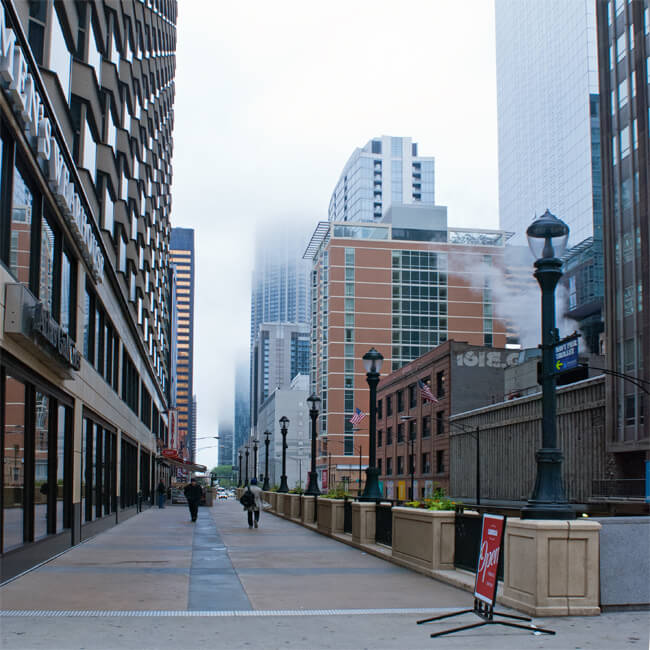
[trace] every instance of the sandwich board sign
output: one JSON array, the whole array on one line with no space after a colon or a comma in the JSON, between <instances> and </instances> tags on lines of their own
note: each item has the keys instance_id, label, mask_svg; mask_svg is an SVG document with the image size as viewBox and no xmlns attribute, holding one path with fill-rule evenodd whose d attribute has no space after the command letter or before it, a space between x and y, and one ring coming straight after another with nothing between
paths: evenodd
<instances>
[{"instance_id":1,"label":"sandwich board sign","mask_svg":"<svg viewBox=\"0 0 650 650\"><path fill-rule=\"evenodd\" d=\"M504 515L483 514L482 530L476 574L474 596L493 607L496 598L497 582L497 572L504 528Z\"/></svg>"}]
</instances>

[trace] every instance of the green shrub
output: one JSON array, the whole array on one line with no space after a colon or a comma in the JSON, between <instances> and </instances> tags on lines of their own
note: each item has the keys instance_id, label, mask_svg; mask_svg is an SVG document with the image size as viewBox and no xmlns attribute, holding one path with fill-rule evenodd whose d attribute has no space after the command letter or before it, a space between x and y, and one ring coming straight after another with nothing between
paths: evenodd
<instances>
[{"instance_id":1,"label":"green shrub","mask_svg":"<svg viewBox=\"0 0 650 650\"><path fill-rule=\"evenodd\" d=\"M343 499L352 495L344 489L344 488L340 486L335 488L330 488L327 493L322 494L320 498L338 499Z\"/></svg>"}]
</instances>

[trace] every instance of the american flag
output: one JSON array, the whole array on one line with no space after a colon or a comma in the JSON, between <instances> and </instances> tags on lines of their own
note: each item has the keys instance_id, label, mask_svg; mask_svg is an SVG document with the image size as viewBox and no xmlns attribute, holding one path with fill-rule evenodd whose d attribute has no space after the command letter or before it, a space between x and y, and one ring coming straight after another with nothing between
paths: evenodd
<instances>
[{"instance_id":1,"label":"american flag","mask_svg":"<svg viewBox=\"0 0 650 650\"><path fill-rule=\"evenodd\" d=\"M430 387L422 381L420 379L418 382L418 386L420 394L423 400L427 400L433 403L437 403L439 399L436 399L431 391Z\"/></svg>"},{"instance_id":2,"label":"american flag","mask_svg":"<svg viewBox=\"0 0 650 650\"><path fill-rule=\"evenodd\" d=\"M356 425L358 425L366 416L366 414L358 408L355 408L355 412L353 416L349 420L351 424Z\"/></svg>"}]
</instances>

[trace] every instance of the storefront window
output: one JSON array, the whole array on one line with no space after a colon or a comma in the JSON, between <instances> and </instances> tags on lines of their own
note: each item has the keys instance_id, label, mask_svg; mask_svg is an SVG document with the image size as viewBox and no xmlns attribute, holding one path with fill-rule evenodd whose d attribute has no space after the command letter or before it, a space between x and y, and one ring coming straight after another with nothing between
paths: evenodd
<instances>
[{"instance_id":1,"label":"storefront window","mask_svg":"<svg viewBox=\"0 0 650 650\"><path fill-rule=\"evenodd\" d=\"M34 540L38 539L47 535L48 529L48 496L50 487L55 488L54 484L50 485L48 473L48 449L49 427L49 409L50 401L48 396L36 391L35 410L34 465Z\"/></svg>"},{"instance_id":2,"label":"storefront window","mask_svg":"<svg viewBox=\"0 0 650 650\"><path fill-rule=\"evenodd\" d=\"M3 523L2 548L3 552L11 548L22 544L24 533L25 460L24 456L25 440L25 408L26 388L24 384L11 376L7 376L5 384L4 457L3 480Z\"/></svg>"},{"instance_id":3,"label":"storefront window","mask_svg":"<svg viewBox=\"0 0 650 650\"><path fill-rule=\"evenodd\" d=\"M14 180L10 230L10 248L9 267L16 279L20 282L29 285L30 267L31 233L33 202L33 196L18 169L14 168Z\"/></svg>"},{"instance_id":4,"label":"storefront window","mask_svg":"<svg viewBox=\"0 0 650 650\"><path fill-rule=\"evenodd\" d=\"M73 290L72 281L72 266L69 257L65 251L62 253L61 276L60 321L61 328L70 334L72 338L76 338L73 324L74 322L72 309L73 303L72 294Z\"/></svg>"},{"instance_id":5,"label":"storefront window","mask_svg":"<svg viewBox=\"0 0 650 650\"><path fill-rule=\"evenodd\" d=\"M69 527L68 520L69 516L66 509L64 495L65 497L65 442L68 422L70 417L70 410L63 405L59 405L58 410L57 424L56 447L57 458L56 465L56 495L54 499L56 510L56 517L55 532L59 533L65 528Z\"/></svg>"}]
</instances>

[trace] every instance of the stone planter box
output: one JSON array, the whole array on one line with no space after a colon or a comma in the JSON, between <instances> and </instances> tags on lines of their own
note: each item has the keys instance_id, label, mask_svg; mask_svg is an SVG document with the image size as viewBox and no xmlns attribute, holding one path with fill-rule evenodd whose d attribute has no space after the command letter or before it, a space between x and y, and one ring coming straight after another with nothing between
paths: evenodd
<instances>
[{"instance_id":1,"label":"stone planter box","mask_svg":"<svg viewBox=\"0 0 650 650\"><path fill-rule=\"evenodd\" d=\"M400 507L393 507L392 512L392 556L399 563L414 570L429 572L437 570L454 570L455 512L451 511L431 511L423 509Z\"/></svg>"},{"instance_id":2,"label":"stone planter box","mask_svg":"<svg viewBox=\"0 0 650 650\"><path fill-rule=\"evenodd\" d=\"M317 505L318 510L317 525L319 531L328 534L342 534L344 530L344 499L339 499L319 498Z\"/></svg>"},{"instance_id":3,"label":"stone planter box","mask_svg":"<svg viewBox=\"0 0 650 650\"><path fill-rule=\"evenodd\" d=\"M284 516L291 519L300 520L301 495L297 494L285 494L284 509Z\"/></svg>"},{"instance_id":4,"label":"stone planter box","mask_svg":"<svg viewBox=\"0 0 650 650\"><path fill-rule=\"evenodd\" d=\"M599 532L602 524L592 520L567 521L563 520L524 520L509 518L506 525L505 538L505 559L502 603L533 616L582 616L599 614Z\"/></svg>"},{"instance_id":5,"label":"stone planter box","mask_svg":"<svg viewBox=\"0 0 650 650\"><path fill-rule=\"evenodd\" d=\"M375 509L375 503L363 502L352 502L352 540L355 544L366 545L375 545L376 516Z\"/></svg>"},{"instance_id":6,"label":"stone planter box","mask_svg":"<svg viewBox=\"0 0 650 650\"><path fill-rule=\"evenodd\" d=\"M269 491L265 491L263 494L263 500L271 505L271 510L270 508L271 513L274 510L273 505L274 493L273 493Z\"/></svg>"},{"instance_id":7,"label":"stone planter box","mask_svg":"<svg viewBox=\"0 0 650 650\"><path fill-rule=\"evenodd\" d=\"M276 511L275 509L276 514L280 516L284 516L284 508L285 500L287 497L287 493L277 493L276 498Z\"/></svg>"},{"instance_id":8,"label":"stone planter box","mask_svg":"<svg viewBox=\"0 0 650 650\"><path fill-rule=\"evenodd\" d=\"M301 495L302 503L301 519L302 523L312 525L314 524L314 510L316 498L317 497Z\"/></svg>"}]
</instances>

